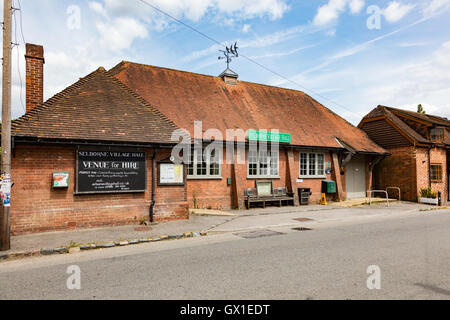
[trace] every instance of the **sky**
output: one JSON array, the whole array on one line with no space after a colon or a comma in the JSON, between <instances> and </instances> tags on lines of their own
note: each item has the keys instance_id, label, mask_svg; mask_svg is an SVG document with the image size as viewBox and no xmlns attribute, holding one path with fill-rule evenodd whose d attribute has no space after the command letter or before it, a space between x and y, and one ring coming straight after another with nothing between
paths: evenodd
<instances>
[{"instance_id":1,"label":"sky","mask_svg":"<svg viewBox=\"0 0 450 320\"><path fill-rule=\"evenodd\" d=\"M422 104L428 113L450 117L450 0L379 0L150 0L146 1L225 46L237 42L241 56L231 62L231 69L239 74L241 80L289 88L303 91L355 125L371 110L379 104L416 111L418 104ZM25 79L24 42L43 45L45 50L45 68L44 91L47 99L101 66L109 69L123 60L217 76L227 67L222 59L218 61L220 45L161 14L139 0L13 0L16 10L13 19L13 42L18 44L13 50L12 117L17 118L25 113Z\"/></svg>"}]
</instances>

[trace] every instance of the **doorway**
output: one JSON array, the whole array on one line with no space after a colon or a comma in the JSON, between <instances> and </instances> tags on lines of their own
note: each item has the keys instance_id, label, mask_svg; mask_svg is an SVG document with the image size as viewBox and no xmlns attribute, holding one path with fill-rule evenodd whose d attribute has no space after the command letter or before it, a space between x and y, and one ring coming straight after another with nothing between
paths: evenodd
<instances>
[{"instance_id":1,"label":"doorway","mask_svg":"<svg viewBox=\"0 0 450 320\"><path fill-rule=\"evenodd\" d=\"M367 197L366 196L366 163L364 157L359 157L355 156L346 166L346 181L347 199L363 198Z\"/></svg>"}]
</instances>

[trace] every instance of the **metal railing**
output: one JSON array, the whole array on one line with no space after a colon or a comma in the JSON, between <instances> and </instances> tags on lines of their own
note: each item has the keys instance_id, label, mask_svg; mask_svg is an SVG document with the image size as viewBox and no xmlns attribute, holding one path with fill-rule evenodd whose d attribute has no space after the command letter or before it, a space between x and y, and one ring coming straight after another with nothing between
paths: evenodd
<instances>
[{"instance_id":1,"label":"metal railing","mask_svg":"<svg viewBox=\"0 0 450 320\"><path fill-rule=\"evenodd\" d=\"M386 190L388 193L390 189L394 190L398 190L399 200L400 203L401 199L401 189L398 187L388 187Z\"/></svg>"},{"instance_id":2,"label":"metal railing","mask_svg":"<svg viewBox=\"0 0 450 320\"><path fill-rule=\"evenodd\" d=\"M384 193L386 195L387 205L389 208L389 199L388 192L385 190L369 190L367 191L369 194L369 205L372 205L372 194L375 193Z\"/></svg>"}]
</instances>

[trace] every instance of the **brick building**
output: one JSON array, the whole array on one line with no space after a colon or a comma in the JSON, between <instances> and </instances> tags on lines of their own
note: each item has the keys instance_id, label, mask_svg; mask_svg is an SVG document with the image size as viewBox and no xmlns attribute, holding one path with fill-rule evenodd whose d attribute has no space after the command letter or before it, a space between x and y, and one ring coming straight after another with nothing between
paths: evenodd
<instances>
[{"instance_id":1,"label":"brick building","mask_svg":"<svg viewBox=\"0 0 450 320\"><path fill-rule=\"evenodd\" d=\"M365 196L372 183L372 169L377 162L389 153L375 143L365 133L302 92L240 81L237 74L229 70L216 77L127 62L122 62L108 71L100 68L46 101L42 101L44 55L42 46L27 45L27 114L13 122L12 196L11 221L14 234L96 226L135 223L150 215L156 220L188 218L188 207L221 209L240 208L244 207L244 189L255 187L256 181L272 181L274 187L285 187L295 194L295 204L298 205L297 188L311 188L313 203L320 200L322 180L335 180L337 187L336 200ZM172 151L177 142L171 135L181 129L197 142L199 137L204 138L199 148L193 148L188 162L181 165L173 163ZM246 133L243 141L226 135L227 129ZM220 149L207 149L211 141L226 143ZM225 146L233 150L233 159L228 159ZM244 149L243 162L237 161L238 151ZM194 121L201 121L202 129L196 133ZM273 137L266 150L262 147L268 136ZM211 129L215 129L213 136L207 136Z\"/></svg>"},{"instance_id":2,"label":"brick building","mask_svg":"<svg viewBox=\"0 0 450 320\"><path fill-rule=\"evenodd\" d=\"M443 203L449 201L450 130L450 121L446 118L398 109L382 106L378 106L362 119L359 127L367 133L372 140L389 151L391 155L382 161L375 167L374 176L374 187L378 189L384 189L389 186L400 187L402 191L402 198L411 201L417 201L420 196L421 189L430 187L434 191L441 191Z\"/></svg>"}]
</instances>

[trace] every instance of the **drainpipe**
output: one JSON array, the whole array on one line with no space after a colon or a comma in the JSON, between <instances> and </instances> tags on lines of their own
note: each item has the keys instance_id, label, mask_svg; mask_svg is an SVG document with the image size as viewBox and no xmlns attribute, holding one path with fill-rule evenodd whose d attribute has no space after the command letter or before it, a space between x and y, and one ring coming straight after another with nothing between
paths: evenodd
<instances>
[{"instance_id":1,"label":"drainpipe","mask_svg":"<svg viewBox=\"0 0 450 320\"><path fill-rule=\"evenodd\" d=\"M155 148L154 151L152 158L152 199L149 211L150 224L154 222L154 208L156 201L155 202L156 193L156 189L155 191L156 185L155 181L156 175L156 162L157 148Z\"/></svg>"},{"instance_id":2,"label":"drainpipe","mask_svg":"<svg viewBox=\"0 0 450 320\"><path fill-rule=\"evenodd\" d=\"M428 171L429 181L429 185L430 189L432 187L431 172L431 146L428 150Z\"/></svg>"}]
</instances>

